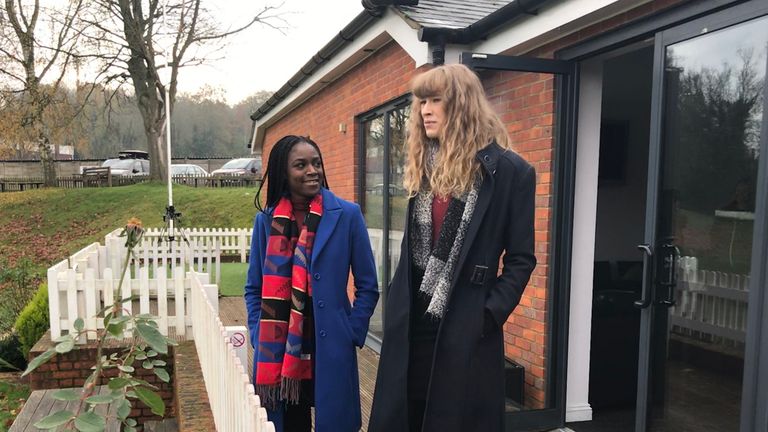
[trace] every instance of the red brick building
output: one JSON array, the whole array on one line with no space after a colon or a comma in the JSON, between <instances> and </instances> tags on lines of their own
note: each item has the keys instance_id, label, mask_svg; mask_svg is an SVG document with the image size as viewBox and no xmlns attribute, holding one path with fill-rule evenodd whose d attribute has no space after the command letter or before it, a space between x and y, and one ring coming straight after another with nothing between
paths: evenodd
<instances>
[{"instance_id":1,"label":"red brick building","mask_svg":"<svg viewBox=\"0 0 768 432\"><path fill-rule=\"evenodd\" d=\"M760 413L768 400L768 359L760 354L768 335L768 321L758 311L766 302L766 157L765 82L768 40L768 5L765 1L687 0L565 0L469 1L363 0L364 10L251 116L254 121L252 149L267 156L273 143L286 134L310 135L322 149L331 188L342 197L359 202L364 210L384 292L397 262L406 200L402 188L405 131L411 77L434 64L462 62L478 71L493 105L507 126L516 150L537 169L536 234L538 265L521 302L504 327L508 363L508 431L568 426L577 432L596 430L766 430L768 421ZM372 321L369 345L380 345L382 303Z\"/></svg>"}]
</instances>

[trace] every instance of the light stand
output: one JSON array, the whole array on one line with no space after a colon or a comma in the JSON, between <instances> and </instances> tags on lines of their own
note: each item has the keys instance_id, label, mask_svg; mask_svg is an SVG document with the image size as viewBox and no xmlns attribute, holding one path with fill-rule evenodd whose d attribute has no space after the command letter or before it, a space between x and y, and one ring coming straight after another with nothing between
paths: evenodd
<instances>
[{"instance_id":1,"label":"light stand","mask_svg":"<svg viewBox=\"0 0 768 432\"><path fill-rule=\"evenodd\" d=\"M163 50L166 71L163 75L167 77L166 83L164 87L164 94L165 98L164 105L165 112L166 152L168 164L166 176L167 178L168 203L163 218L165 225L161 232L159 241L160 243L166 238L170 249L175 239L175 235L177 231L182 240L189 244L189 242L184 230L179 227L181 224L181 213L176 211L173 204L172 165L171 142L171 104L169 88L171 84L170 53L167 47ZM166 5L164 1L162 6L163 12L163 27L167 28L166 21Z\"/></svg>"}]
</instances>

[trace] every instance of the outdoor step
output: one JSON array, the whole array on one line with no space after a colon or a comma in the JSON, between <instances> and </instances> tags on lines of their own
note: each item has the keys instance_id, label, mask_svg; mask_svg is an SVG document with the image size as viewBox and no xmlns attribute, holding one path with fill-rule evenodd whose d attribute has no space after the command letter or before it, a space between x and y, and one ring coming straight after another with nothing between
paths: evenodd
<instances>
[{"instance_id":1,"label":"outdoor step","mask_svg":"<svg viewBox=\"0 0 768 432\"><path fill-rule=\"evenodd\" d=\"M149 421L144 424L144 432L176 432L179 430L178 425L176 419L170 418L172 419L165 419L162 421Z\"/></svg>"}]
</instances>

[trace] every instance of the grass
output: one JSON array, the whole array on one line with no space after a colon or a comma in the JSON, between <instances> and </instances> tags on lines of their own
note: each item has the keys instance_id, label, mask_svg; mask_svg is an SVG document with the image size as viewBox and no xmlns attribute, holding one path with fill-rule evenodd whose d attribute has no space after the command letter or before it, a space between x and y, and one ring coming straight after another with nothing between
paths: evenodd
<instances>
[{"instance_id":1,"label":"grass","mask_svg":"<svg viewBox=\"0 0 768 432\"><path fill-rule=\"evenodd\" d=\"M10 382L0 381L0 432L7 431L26 400L29 396L30 390L28 386Z\"/></svg>"},{"instance_id":2,"label":"grass","mask_svg":"<svg viewBox=\"0 0 768 432\"><path fill-rule=\"evenodd\" d=\"M221 276L219 288L220 290L220 294L224 296L242 296L244 292L244 286L248 267L248 263L221 263Z\"/></svg>"},{"instance_id":3,"label":"grass","mask_svg":"<svg viewBox=\"0 0 768 432\"><path fill-rule=\"evenodd\" d=\"M124 225L128 218L135 216L142 220L145 227L161 227L167 203L167 193L165 183L149 183L111 188L61 189L46 189L0 194L0 253L12 263L21 257L26 256L33 260L39 272L93 242L102 242L105 234ZM182 185L174 185L174 203L176 210L182 212L181 225L185 227L251 227L255 211L253 206L254 190L249 188L194 188Z\"/></svg>"}]
</instances>

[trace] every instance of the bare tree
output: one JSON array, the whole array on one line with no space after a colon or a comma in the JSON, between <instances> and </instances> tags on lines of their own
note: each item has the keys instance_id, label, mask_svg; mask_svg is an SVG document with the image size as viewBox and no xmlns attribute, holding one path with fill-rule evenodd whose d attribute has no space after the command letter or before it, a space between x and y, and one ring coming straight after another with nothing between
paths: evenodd
<instances>
[{"instance_id":1,"label":"bare tree","mask_svg":"<svg viewBox=\"0 0 768 432\"><path fill-rule=\"evenodd\" d=\"M19 0L5 0L0 7L0 52L3 58L0 62L0 76L2 80L2 106L17 114L15 119L26 140L36 142L43 167L45 185L56 186L56 176L51 145L51 128L47 121L46 111L56 102L65 74L73 62L78 39L82 32L75 26L76 18L83 8L83 0L68 0L59 6L41 7L39 0L32 3Z\"/></svg>"},{"instance_id":2,"label":"bare tree","mask_svg":"<svg viewBox=\"0 0 768 432\"><path fill-rule=\"evenodd\" d=\"M223 28L204 5L202 0L96 0L97 12L85 21L96 30L91 41L95 48L89 51L98 53L108 70L107 83L130 83L143 121L148 150L151 162L151 178L161 180L167 173L169 156L164 145L164 133L166 125L166 102L172 112L176 96L180 68L204 63L227 37L243 31L257 23L279 29L282 20L278 12L279 6L264 6L240 26L233 28Z\"/></svg>"}]
</instances>

